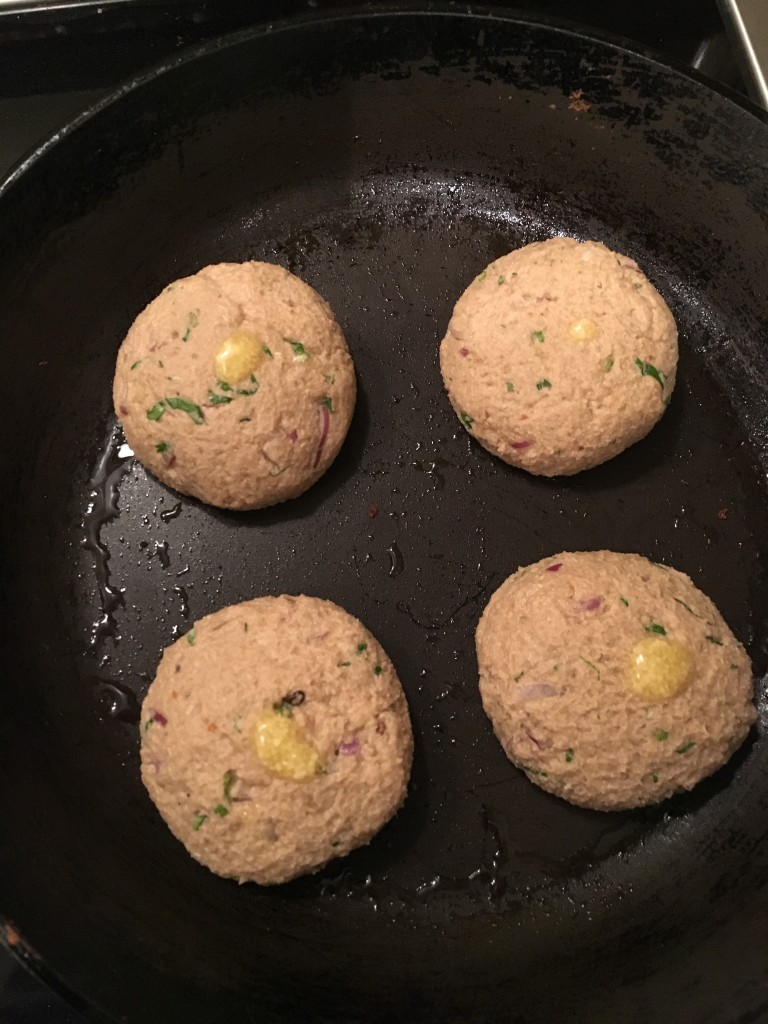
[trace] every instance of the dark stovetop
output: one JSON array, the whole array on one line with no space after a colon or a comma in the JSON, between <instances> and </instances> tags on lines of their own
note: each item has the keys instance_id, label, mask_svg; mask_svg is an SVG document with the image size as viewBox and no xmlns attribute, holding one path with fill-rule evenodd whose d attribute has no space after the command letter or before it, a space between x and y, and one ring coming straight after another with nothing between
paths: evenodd
<instances>
[{"instance_id":1,"label":"dark stovetop","mask_svg":"<svg viewBox=\"0 0 768 1024\"><path fill-rule=\"evenodd\" d=\"M162 4L146 0L130 0L126 3L74 4L53 10L6 11L0 1L0 176L37 142L133 72L187 46L251 24L312 9L357 6L349 0L338 0L333 4L315 0L247 0L169 0ZM577 22L589 29L633 41L637 49L651 50L677 64L692 66L724 85L744 91L733 52L727 40L715 0L521 0L509 5L497 0L495 5L510 7L527 16ZM81 1024L83 1018L15 961L0 945L0 1024Z\"/></svg>"}]
</instances>

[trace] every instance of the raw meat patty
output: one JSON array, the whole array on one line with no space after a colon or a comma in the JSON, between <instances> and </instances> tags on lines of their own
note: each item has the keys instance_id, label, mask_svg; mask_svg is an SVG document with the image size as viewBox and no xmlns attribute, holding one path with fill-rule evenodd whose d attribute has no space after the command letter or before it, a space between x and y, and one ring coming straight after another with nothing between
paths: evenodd
<instances>
[{"instance_id":1,"label":"raw meat patty","mask_svg":"<svg viewBox=\"0 0 768 1024\"><path fill-rule=\"evenodd\" d=\"M601 810L624 809L657 802L680 790L687 790L724 764L745 738L755 718L750 660L711 601L683 573L651 562L638 555L603 551L559 554L517 571L493 594L478 626L476 635L482 702L506 754L537 785L576 804Z\"/></svg>"},{"instance_id":2,"label":"raw meat patty","mask_svg":"<svg viewBox=\"0 0 768 1024\"><path fill-rule=\"evenodd\" d=\"M331 602L304 596L263 597L226 608L197 622L192 631L166 649L145 699L141 716L142 780L167 825L194 858L220 875L263 884L279 883L318 869L326 862L364 844L395 814L405 797L412 759L412 732L404 693L389 657L359 621Z\"/></svg>"},{"instance_id":3,"label":"raw meat patty","mask_svg":"<svg viewBox=\"0 0 768 1024\"><path fill-rule=\"evenodd\" d=\"M484 447L507 462L541 476L570 475L603 463L645 436L662 416L672 396L678 359L677 330L668 306L634 261L595 242L579 242L571 238L556 238L519 248L491 264L469 286L456 305L440 351L442 376L452 405L465 427Z\"/></svg>"},{"instance_id":4,"label":"raw meat patty","mask_svg":"<svg viewBox=\"0 0 768 1024\"><path fill-rule=\"evenodd\" d=\"M333 462L346 435L354 410L356 391L354 369L343 335L326 302L310 287L279 266L257 262L212 265L191 276L172 283L137 317L119 351L113 389L114 404L128 443L142 463L167 485L215 506L234 509L262 508L298 495L311 486Z\"/></svg>"}]
</instances>

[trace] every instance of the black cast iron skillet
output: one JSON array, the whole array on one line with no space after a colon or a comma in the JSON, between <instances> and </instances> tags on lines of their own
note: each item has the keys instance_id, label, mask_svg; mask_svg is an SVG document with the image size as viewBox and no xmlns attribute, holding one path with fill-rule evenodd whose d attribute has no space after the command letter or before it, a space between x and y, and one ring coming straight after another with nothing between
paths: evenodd
<instances>
[{"instance_id":1,"label":"black cast iron skillet","mask_svg":"<svg viewBox=\"0 0 768 1024\"><path fill-rule=\"evenodd\" d=\"M452 8L429 12L352 14L244 33L143 77L39 151L0 191L0 328L3 564L0 579L3 664L0 691L0 908L17 949L92 1018L139 1022L402 1021L557 1022L747 1022L768 1015L768 746L765 735L768 389L766 368L768 127L751 111L651 59L564 31ZM138 780L138 705L163 647L201 615L255 594L301 591L333 599L363 619L391 652L408 694L418 743L412 785L406 807L370 846L312 877L270 890L220 880L188 858L155 813ZM488 596L513 568L560 550L604 547L635 551L684 569L715 601L754 659L761 718L753 736L727 767L690 793L643 812L604 815L576 809L537 790L505 760L477 699L473 630ZM211 262L251 258L280 261L319 289L340 317L359 371L360 400L347 444L328 476L297 501L257 514L228 514L177 497L126 456L111 413L110 384L116 348L134 316L167 282ZM647 439L605 466L568 480L534 479L492 459L459 427L441 389L436 352L454 301L480 267L510 248L557 233L596 238L638 259L669 302L680 326L681 378L668 414Z\"/></svg>"}]
</instances>

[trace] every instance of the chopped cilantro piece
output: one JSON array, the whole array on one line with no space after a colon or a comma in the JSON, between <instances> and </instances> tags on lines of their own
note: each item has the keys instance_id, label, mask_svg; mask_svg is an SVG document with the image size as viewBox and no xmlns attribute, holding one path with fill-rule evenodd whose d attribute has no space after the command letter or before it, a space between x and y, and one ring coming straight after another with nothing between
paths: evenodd
<instances>
[{"instance_id":1,"label":"chopped cilantro piece","mask_svg":"<svg viewBox=\"0 0 768 1024\"><path fill-rule=\"evenodd\" d=\"M580 659L587 665L596 673L598 680L601 678L601 674L598 668L592 662L581 656L580 655Z\"/></svg>"},{"instance_id":2,"label":"chopped cilantro piece","mask_svg":"<svg viewBox=\"0 0 768 1024\"><path fill-rule=\"evenodd\" d=\"M713 635L709 634L705 636L706 640L711 643L718 646L723 646L723 641Z\"/></svg>"},{"instance_id":3,"label":"chopped cilantro piece","mask_svg":"<svg viewBox=\"0 0 768 1024\"><path fill-rule=\"evenodd\" d=\"M506 385L507 392L514 392L515 388L513 382L507 380Z\"/></svg>"},{"instance_id":4,"label":"chopped cilantro piece","mask_svg":"<svg viewBox=\"0 0 768 1024\"><path fill-rule=\"evenodd\" d=\"M196 638L196 631L192 629L187 635L187 641L190 646L194 645Z\"/></svg>"},{"instance_id":5,"label":"chopped cilantro piece","mask_svg":"<svg viewBox=\"0 0 768 1024\"><path fill-rule=\"evenodd\" d=\"M536 384L536 390L548 389L552 387L551 382L545 378L540 380Z\"/></svg>"},{"instance_id":6,"label":"chopped cilantro piece","mask_svg":"<svg viewBox=\"0 0 768 1024\"><path fill-rule=\"evenodd\" d=\"M232 386L224 380L217 380L216 385L220 390L225 392L229 392L233 390Z\"/></svg>"},{"instance_id":7,"label":"chopped cilantro piece","mask_svg":"<svg viewBox=\"0 0 768 1024\"><path fill-rule=\"evenodd\" d=\"M141 363L143 359L137 359L130 367L130 369L133 370L137 368Z\"/></svg>"},{"instance_id":8,"label":"chopped cilantro piece","mask_svg":"<svg viewBox=\"0 0 768 1024\"><path fill-rule=\"evenodd\" d=\"M474 423L474 419L463 411L460 415L460 419L467 429L471 429Z\"/></svg>"},{"instance_id":9,"label":"chopped cilantro piece","mask_svg":"<svg viewBox=\"0 0 768 1024\"><path fill-rule=\"evenodd\" d=\"M658 778L659 778L657 773L653 772L651 775L653 783L658 783Z\"/></svg>"},{"instance_id":10,"label":"chopped cilantro piece","mask_svg":"<svg viewBox=\"0 0 768 1024\"><path fill-rule=\"evenodd\" d=\"M254 374L250 374L250 382L254 385L251 389L240 388L236 389L236 394L244 396L249 396L255 394L259 389L259 383Z\"/></svg>"},{"instance_id":11,"label":"chopped cilantro piece","mask_svg":"<svg viewBox=\"0 0 768 1024\"><path fill-rule=\"evenodd\" d=\"M380 665L376 665L373 670L374 674L374 675L379 676L382 672L383 671L381 666Z\"/></svg>"},{"instance_id":12,"label":"chopped cilantro piece","mask_svg":"<svg viewBox=\"0 0 768 1024\"><path fill-rule=\"evenodd\" d=\"M731 663L730 665L730 669L734 670L738 670L739 666L735 663Z\"/></svg>"},{"instance_id":13,"label":"chopped cilantro piece","mask_svg":"<svg viewBox=\"0 0 768 1024\"><path fill-rule=\"evenodd\" d=\"M666 629L662 625L652 622L644 627L645 632L651 634L666 635Z\"/></svg>"},{"instance_id":14,"label":"chopped cilantro piece","mask_svg":"<svg viewBox=\"0 0 768 1024\"><path fill-rule=\"evenodd\" d=\"M337 839L336 840L332 840L330 841L330 845L332 848L336 848L341 845L341 841Z\"/></svg>"},{"instance_id":15,"label":"chopped cilantro piece","mask_svg":"<svg viewBox=\"0 0 768 1024\"><path fill-rule=\"evenodd\" d=\"M564 759L568 763L572 762L574 757L574 750L570 747L565 753Z\"/></svg>"},{"instance_id":16,"label":"chopped cilantro piece","mask_svg":"<svg viewBox=\"0 0 768 1024\"><path fill-rule=\"evenodd\" d=\"M513 681L517 682L525 675L525 671L522 671L513 677Z\"/></svg>"},{"instance_id":17,"label":"chopped cilantro piece","mask_svg":"<svg viewBox=\"0 0 768 1024\"><path fill-rule=\"evenodd\" d=\"M498 284L499 286L503 284L505 280L505 279L503 275L499 275L498 278Z\"/></svg>"},{"instance_id":18,"label":"chopped cilantro piece","mask_svg":"<svg viewBox=\"0 0 768 1024\"><path fill-rule=\"evenodd\" d=\"M228 802L232 802L231 790L237 778L235 771L230 769L224 773L223 780L223 791L224 799Z\"/></svg>"},{"instance_id":19,"label":"chopped cilantro piece","mask_svg":"<svg viewBox=\"0 0 768 1024\"><path fill-rule=\"evenodd\" d=\"M266 344L262 346L262 351L266 354L268 358L273 359L274 357L272 352L270 348Z\"/></svg>"},{"instance_id":20,"label":"chopped cilantro piece","mask_svg":"<svg viewBox=\"0 0 768 1024\"><path fill-rule=\"evenodd\" d=\"M481 282L485 280L487 276L487 270L483 270L479 276L478 274L477 280Z\"/></svg>"},{"instance_id":21,"label":"chopped cilantro piece","mask_svg":"<svg viewBox=\"0 0 768 1024\"><path fill-rule=\"evenodd\" d=\"M680 605L688 612L692 615L698 618L703 617L696 613L683 601L675 596L674 601Z\"/></svg>"},{"instance_id":22,"label":"chopped cilantro piece","mask_svg":"<svg viewBox=\"0 0 768 1024\"><path fill-rule=\"evenodd\" d=\"M186 342L190 336L191 330L198 326L199 322L199 314L193 311L188 314L186 324L186 328L182 337L182 341Z\"/></svg>"},{"instance_id":23,"label":"chopped cilantro piece","mask_svg":"<svg viewBox=\"0 0 768 1024\"><path fill-rule=\"evenodd\" d=\"M172 409L184 412L188 414L195 424L199 425L204 423L204 416L202 411L199 406L179 396L172 396L165 399L166 404Z\"/></svg>"},{"instance_id":24,"label":"chopped cilantro piece","mask_svg":"<svg viewBox=\"0 0 768 1024\"><path fill-rule=\"evenodd\" d=\"M325 383L331 385L335 382L335 378L333 374L325 374L323 378Z\"/></svg>"},{"instance_id":25,"label":"chopped cilantro piece","mask_svg":"<svg viewBox=\"0 0 768 1024\"><path fill-rule=\"evenodd\" d=\"M668 731L662 729L658 729L655 733L655 738L659 741L665 741L669 735Z\"/></svg>"},{"instance_id":26,"label":"chopped cilantro piece","mask_svg":"<svg viewBox=\"0 0 768 1024\"><path fill-rule=\"evenodd\" d=\"M286 336L283 340L292 347L294 355L294 361L299 362L306 362L309 358L309 354L302 343Z\"/></svg>"},{"instance_id":27,"label":"chopped cilantro piece","mask_svg":"<svg viewBox=\"0 0 768 1024\"><path fill-rule=\"evenodd\" d=\"M365 652L367 649L367 643L363 642L357 645L357 649L356 649L358 654Z\"/></svg>"},{"instance_id":28,"label":"chopped cilantro piece","mask_svg":"<svg viewBox=\"0 0 768 1024\"><path fill-rule=\"evenodd\" d=\"M220 395L210 390L208 392L208 399L211 405L228 404L233 400L230 396Z\"/></svg>"},{"instance_id":29,"label":"chopped cilantro piece","mask_svg":"<svg viewBox=\"0 0 768 1024\"><path fill-rule=\"evenodd\" d=\"M625 607L629 607L629 602L625 597L621 596L620 596L619 600Z\"/></svg>"},{"instance_id":30,"label":"chopped cilantro piece","mask_svg":"<svg viewBox=\"0 0 768 1024\"><path fill-rule=\"evenodd\" d=\"M633 286L634 290L639 290L643 287L641 283L634 283Z\"/></svg>"},{"instance_id":31,"label":"chopped cilantro piece","mask_svg":"<svg viewBox=\"0 0 768 1024\"><path fill-rule=\"evenodd\" d=\"M150 719L145 723L144 730L147 733L154 724L154 719Z\"/></svg>"},{"instance_id":32,"label":"chopped cilantro piece","mask_svg":"<svg viewBox=\"0 0 768 1024\"><path fill-rule=\"evenodd\" d=\"M676 753L681 755L686 753L695 746L695 741L688 741L680 745L675 751Z\"/></svg>"},{"instance_id":33,"label":"chopped cilantro piece","mask_svg":"<svg viewBox=\"0 0 768 1024\"><path fill-rule=\"evenodd\" d=\"M656 367L649 363L645 362L638 358L633 361L640 371L642 376L649 376L656 380L663 389L665 385L665 377Z\"/></svg>"},{"instance_id":34,"label":"chopped cilantro piece","mask_svg":"<svg viewBox=\"0 0 768 1024\"><path fill-rule=\"evenodd\" d=\"M198 813L195 817L193 823L193 830L198 831L207 819L207 815L203 813Z\"/></svg>"},{"instance_id":35,"label":"chopped cilantro piece","mask_svg":"<svg viewBox=\"0 0 768 1024\"><path fill-rule=\"evenodd\" d=\"M272 707L274 712L282 716L288 717L292 717L293 713L292 707L288 704L282 701L273 703Z\"/></svg>"},{"instance_id":36,"label":"chopped cilantro piece","mask_svg":"<svg viewBox=\"0 0 768 1024\"><path fill-rule=\"evenodd\" d=\"M351 666L351 662L349 661L344 661L337 664L337 667L347 667Z\"/></svg>"},{"instance_id":37,"label":"chopped cilantro piece","mask_svg":"<svg viewBox=\"0 0 768 1024\"><path fill-rule=\"evenodd\" d=\"M217 804L214 808L214 813L220 817L226 817L229 813L229 809L222 804Z\"/></svg>"},{"instance_id":38,"label":"chopped cilantro piece","mask_svg":"<svg viewBox=\"0 0 768 1024\"><path fill-rule=\"evenodd\" d=\"M323 400L322 405L326 407L330 413L334 413L333 405L333 401L330 396L326 396Z\"/></svg>"},{"instance_id":39,"label":"chopped cilantro piece","mask_svg":"<svg viewBox=\"0 0 768 1024\"><path fill-rule=\"evenodd\" d=\"M543 343L545 340L546 335L544 330L538 330L531 332L531 339L536 342Z\"/></svg>"},{"instance_id":40,"label":"chopped cilantro piece","mask_svg":"<svg viewBox=\"0 0 768 1024\"><path fill-rule=\"evenodd\" d=\"M165 405L162 400L154 405L151 409L147 410L147 418L152 421L157 421L161 418L165 411Z\"/></svg>"},{"instance_id":41,"label":"chopped cilantro piece","mask_svg":"<svg viewBox=\"0 0 768 1024\"><path fill-rule=\"evenodd\" d=\"M155 445L155 448L158 453L163 453L169 451L172 447L169 443L165 442L160 442Z\"/></svg>"},{"instance_id":42,"label":"chopped cilantro piece","mask_svg":"<svg viewBox=\"0 0 768 1024\"><path fill-rule=\"evenodd\" d=\"M607 373L613 368L614 364L614 356L607 356L601 363L601 368L602 372Z\"/></svg>"}]
</instances>

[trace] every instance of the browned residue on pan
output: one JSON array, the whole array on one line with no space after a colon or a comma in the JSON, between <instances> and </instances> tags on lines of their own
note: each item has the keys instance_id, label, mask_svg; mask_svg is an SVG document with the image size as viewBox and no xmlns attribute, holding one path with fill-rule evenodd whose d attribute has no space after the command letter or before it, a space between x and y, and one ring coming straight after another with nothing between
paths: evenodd
<instances>
[{"instance_id":1,"label":"browned residue on pan","mask_svg":"<svg viewBox=\"0 0 768 1024\"><path fill-rule=\"evenodd\" d=\"M569 96L570 101L569 105L569 109L578 112L587 112L592 105L583 98L583 90L578 89L572 91Z\"/></svg>"}]
</instances>

